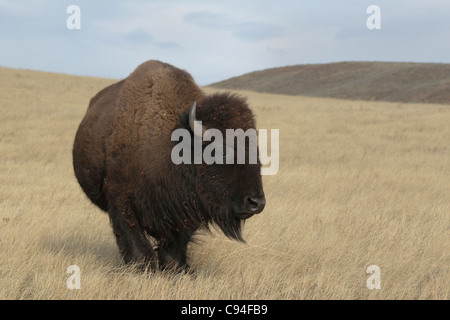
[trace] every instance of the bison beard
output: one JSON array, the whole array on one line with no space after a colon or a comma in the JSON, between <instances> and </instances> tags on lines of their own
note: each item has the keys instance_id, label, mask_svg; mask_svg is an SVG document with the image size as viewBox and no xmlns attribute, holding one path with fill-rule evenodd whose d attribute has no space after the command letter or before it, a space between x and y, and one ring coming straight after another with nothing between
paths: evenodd
<instances>
[{"instance_id":1,"label":"bison beard","mask_svg":"<svg viewBox=\"0 0 450 320\"><path fill-rule=\"evenodd\" d=\"M244 130L255 127L253 114L243 99L229 94L216 94L208 96L201 91L187 72L157 61L148 61L139 66L129 77L102 90L92 99L76 134L73 150L73 162L75 174L83 190L92 202L108 213L119 249L126 263L134 262L143 268L187 270L187 246L199 228L208 228L211 224L219 227L227 237L243 242L242 229L245 219L264 210L265 201L260 172L260 163L254 164L185 164L175 165L170 158L171 150L176 143L171 141L172 130L183 128L190 131L193 138L194 133L190 126L193 114L207 127L222 130L240 128ZM153 237L158 247L153 247L147 236ZM198 106L195 110L195 100Z\"/></svg>"}]
</instances>

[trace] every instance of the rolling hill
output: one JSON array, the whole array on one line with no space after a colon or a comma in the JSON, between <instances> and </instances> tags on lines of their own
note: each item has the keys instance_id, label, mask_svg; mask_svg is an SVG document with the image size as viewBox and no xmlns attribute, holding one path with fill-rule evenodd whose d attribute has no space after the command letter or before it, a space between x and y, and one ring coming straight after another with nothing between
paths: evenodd
<instances>
[{"instance_id":1,"label":"rolling hill","mask_svg":"<svg viewBox=\"0 0 450 320\"><path fill-rule=\"evenodd\" d=\"M400 102L433 103L450 104L450 64L426 63L372 62L341 62L337 63L300 65L280 67L253 72L209 85L215 88L247 90L266 93L347 99Z\"/></svg>"}]
</instances>

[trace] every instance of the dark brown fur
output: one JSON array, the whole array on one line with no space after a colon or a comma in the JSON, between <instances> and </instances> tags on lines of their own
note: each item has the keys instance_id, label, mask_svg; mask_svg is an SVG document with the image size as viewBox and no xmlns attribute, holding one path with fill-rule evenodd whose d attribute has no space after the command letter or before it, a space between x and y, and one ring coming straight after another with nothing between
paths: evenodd
<instances>
[{"instance_id":1,"label":"dark brown fur","mask_svg":"<svg viewBox=\"0 0 450 320\"><path fill-rule=\"evenodd\" d=\"M193 101L197 101L197 119L203 121L204 126L221 130L229 128L246 130L255 127L253 114L243 99L229 94L204 95L187 72L158 61L147 61L139 66L129 77L102 90L93 98L76 134L73 150L73 163L76 176L82 188L91 201L108 213L118 245L126 263L139 262L154 269L159 265L162 269L167 267L186 268L186 248L196 230L214 223L229 237L242 241L241 228L243 218L239 215L249 206L248 197L260 198L265 202L260 173L260 164L230 165L185 164L175 165L171 160L171 151L176 142L171 141L171 133L178 128L189 129L188 114ZM152 236L158 243L157 254L146 236ZM263 205L255 213L262 211Z\"/></svg>"}]
</instances>

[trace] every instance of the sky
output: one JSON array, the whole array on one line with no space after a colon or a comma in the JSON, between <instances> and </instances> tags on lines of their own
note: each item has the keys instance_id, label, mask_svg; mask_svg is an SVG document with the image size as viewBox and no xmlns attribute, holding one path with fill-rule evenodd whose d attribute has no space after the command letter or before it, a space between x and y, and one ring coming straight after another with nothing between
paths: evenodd
<instances>
[{"instance_id":1,"label":"sky","mask_svg":"<svg viewBox=\"0 0 450 320\"><path fill-rule=\"evenodd\" d=\"M341 61L393 61L450 63L450 0L340 0L257 0L221 0L171 0L159 1L129 0L125 1L75 0L0 0L0 66L118 79L125 78L141 63L154 58L171 64L190 72L198 84L205 85L253 71L289 65L336 62ZM377 5L380 10L380 29L368 29L366 22L373 14L365 12L370 5ZM73 11L67 12L69 5L77 5L80 10L79 15L80 29L68 29L67 20L73 22Z\"/></svg>"}]
</instances>

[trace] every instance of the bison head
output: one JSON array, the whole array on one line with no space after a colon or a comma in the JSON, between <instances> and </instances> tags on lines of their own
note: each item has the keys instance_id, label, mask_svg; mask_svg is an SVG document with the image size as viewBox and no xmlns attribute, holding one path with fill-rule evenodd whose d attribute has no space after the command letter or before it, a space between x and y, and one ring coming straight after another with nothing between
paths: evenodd
<instances>
[{"instance_id":1,"label":"bison head","mask_svg":"<svg viewBox=\"0 0 450 320\"><path fill-rule=\"evenodd\" d=\"M204 98L198 105L194 102L184 124L190 130L192 139L200 139L202 155L210 154L216 161L212 163L192 161L193 170L197 183L196 188L199 194L203 209L217 226L229 237L240 241L244 241L241 234L242 225L245 219L261 212L265 206L265 198L263 190L261 175L261 165L259 161L254 117L245 100L234 95L226 94L216 94ZM222 148L211 148L211 143L222 144ZM193 159L198 151L192 146ZM235 135L230 137L231 132Z\"/></svg>"}]
</instances>

